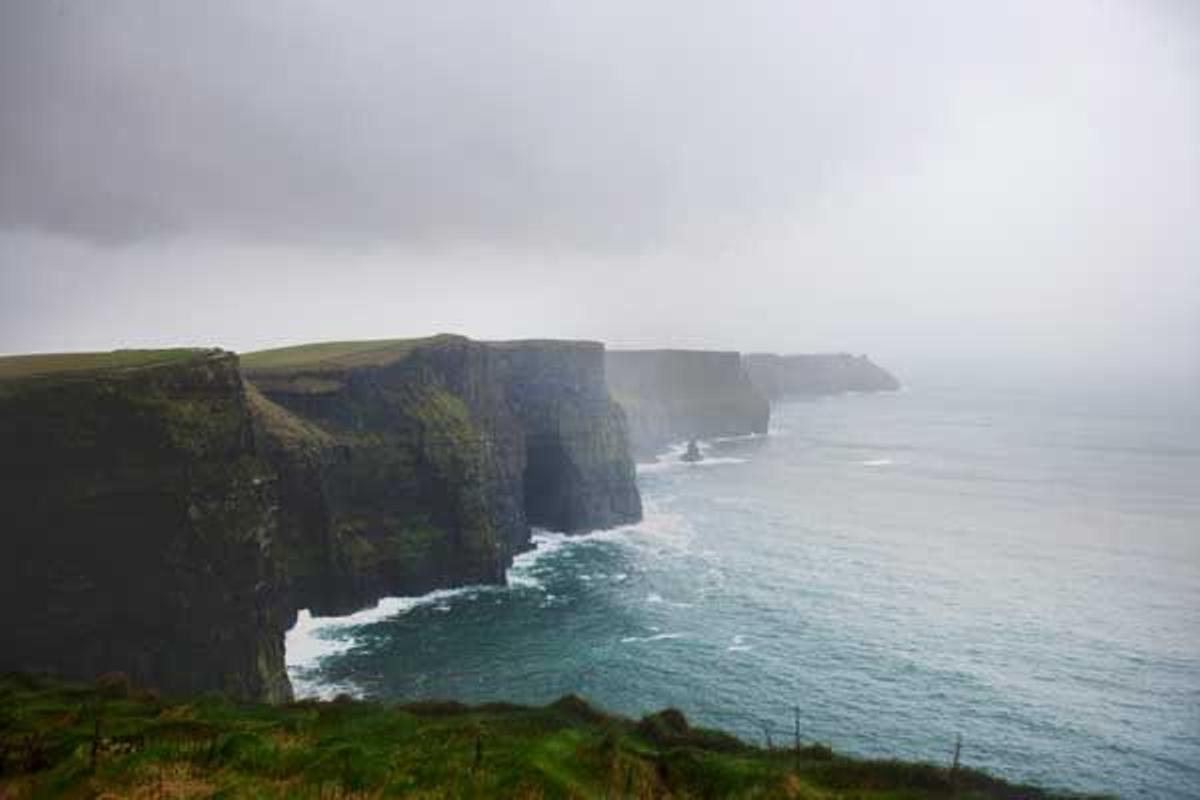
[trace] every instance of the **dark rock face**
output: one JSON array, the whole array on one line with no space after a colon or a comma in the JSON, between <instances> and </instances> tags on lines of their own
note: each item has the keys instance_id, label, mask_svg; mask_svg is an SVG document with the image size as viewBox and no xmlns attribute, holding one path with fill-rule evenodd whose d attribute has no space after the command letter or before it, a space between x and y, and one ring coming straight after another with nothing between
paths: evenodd
<instances>
[{"instance_id":1,"label":"dark rock face","mask_svg":"<svg viewBox=\"0 0 1200 800\"><path fill-rule=\"evenodd\" d=\"M844 353L832 354L809 354L795 355L751 354L744 358L745 367L755 387L765 396L772 400L801 395L833 394L850 391L892 391L900 388L900 382L887 371L872 362L864 355L856 356Z\"/></svg>"},{"instance_id":2,"label":"dark rock face","mask_svg":"<svg viewBox=\"0 0 1200 800\"><path fill-rule=\"evenodd\" d=\"M180 694L220 690L237 697L281 701L292 696L284 665L283 638L299 607L321 614L343 613L369 605L384 596L420 593L440 586L502 582L514 554L529 546L531 523L571 533L635 521L642 515L623 412L607 397L600 344L560 342L478 343L458 337L439 337L310 367L240 370L235 355L205 350L153 366L107 368L11 379L0 359L0 500L7 512L0 524L0 670L47 671L82 680L118 670L137 682ZM97 360L117 364L122 358L103 353Z\"/></svg>"},{"instance_id":3,"label":"dark rock face","mask_svg":"<svg viewBox=\"0 0 1200 800\"><path fill-rule=\"evenodd\" d=\"M603 348L599 344L564 342L477 343L460 337L437 337L366 366L246 370L262 395L253 404L265 449L279 469L286 518L280 536L294 545L285 564L296 607L308 607L318 614L344 613L369 605L382 596L420 593L437 587L502 581L514 555L529 546L530 524L572 533L637 521L642 514L623 416L608 396L603 379Z\"/></svg>"},{"instance_id":4,"label":"dark rock face","mask_svg":"<svg viewBox=\"0 0 1200 800\"><path fill-rule=\"evenodd\" d=\"M275 592L276 572L272 554L274 483L270 468L257 456L236 356L215 350L163 365L0 382L0 500L6 513L0 527L0 670L45 670L76 679L116 671L128 673L135 682L182 694L217 689L239 696L281 701L291 696L283 662L284 619Z\"/></svg>"},{"instance_id":5,"label":"dark rock face","mask_svg":"<svg viewBox=\"0 0 1200 800\"><path fill-rule=\"evenodd\" d=\"M754 388L742 367L740 354L732 352L670 350L610 351L606 354L605 367L610 390L629 418L631 437L636 456L650 460L669 443L685 439L766 433L769 421L769 403Z\"/></svg>"},{"instance_id":6,"label":"dark rock face","mask_svg":"<svg viewBox=\"0 0 1200 800\"><path fill-rule=\"evenodd\" d=\"M641 500L637 492L625 415L609 395L605 379L604 348L599 343L529 341L490 344L491 356L497 363L508 400L524 437L525 466L522 477L526 516L530 524L558 531L579 532L641 520Z\"/></svg>"}]
</instances>

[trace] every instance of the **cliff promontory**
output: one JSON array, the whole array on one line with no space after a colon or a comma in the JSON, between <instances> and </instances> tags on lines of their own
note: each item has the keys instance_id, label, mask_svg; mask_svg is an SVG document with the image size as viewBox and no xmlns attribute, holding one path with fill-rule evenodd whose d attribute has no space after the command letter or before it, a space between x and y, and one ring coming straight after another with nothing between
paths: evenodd
<instances>
[{"instance_id":1,"label":"cliff promontory","mask_svg":"<svg viewBox=\"0 0 1200 800\"><path fill-rule=\"evenodd\" d=\"M760 393L772 400L794 396L832 394L850 391L893 391L900 388L900 383L891 373L875 364L865 355L857 356L845 353L828 354L798 354L794 355L752 354L743 357L745 368L753 384Z\"/></svg>"},{"instance_id":2,"label":"cliff promontory","mask_svg":"<svg viewBox=\"0 0 1200 800\"><path fill-rule=\"evenodd\" d=\"M388 595L412 594L443 586L502 582L514 554L529 546L531 524L573 533L636 521L642 515L623 412L607 395L602 344L552 341L481 343L452 335L424 339L306 345L239 357L214 349L0 358L0 499L6 511L0 530L0 669L47 672L80 679L114 671L173 693L225 692L233 696L278 701L291 697L282 654L284 634L301 607L323 614L353 611Z\"/></svg>"},{"instance_id":3,"label":"cliff promontory","mask_svg":"<svg viewBox=\"0 0 1200 800\"><path fill-rule=\"evenodd\" d=\"M343 613L370 604L382 596L419 593L440 586L501 582L514 554L528 547L531 525L574 533L636 521L642 514L623 415L609 397L603 379L603 347L597 343L549 341L482 343L451 335L427 339L334 343L260 352L244 357L245 372L254 389L252 405L265 452L279 471L282 519L280 536L289 543L285 564L296 607L311 607L315 613Z\"/></svg>"},{"instance_id":4,"label":"cliff promontory","mask_svg":"<svg viewBox=\"0 0 1200 800\"><path fill-rule=\"evenodd\" d=\"M646 350L642 351L608 351L604 359L609 389L628 416L634 451L639 458L652 458L668 444L674 441L767 432L770 411L768 401L755 390L742 366L738 352L683 350Z\"/></svg>"},{"instance_id":5,"label":"cliff promontory","mask_svg":"<svg viewBox=\"0 0 1200 800\"><path fill-rule=\"evenodd\" d=\"M171 692L225 691L236 696L281 700L291 695L283 664L283 635L287 622L276 598L277 572L274 560L273 473L258 455L236 356L218 350L181 350L0 358L0 504L5 509L0 529L0 670L41 670L72 677L90 677L116 671Z\"/></svg>"}]
</instances>

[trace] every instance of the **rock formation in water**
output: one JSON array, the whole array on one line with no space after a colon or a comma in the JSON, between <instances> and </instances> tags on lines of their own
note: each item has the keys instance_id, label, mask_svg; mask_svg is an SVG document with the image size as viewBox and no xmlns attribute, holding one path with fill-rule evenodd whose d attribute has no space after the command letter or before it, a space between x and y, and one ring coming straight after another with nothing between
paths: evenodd
<instances>
[{"instance_id":1,"label":"rock formation in water","mask_svg":"<svg viewBox=\"0 0 1200 800\"><path fill-rule=\"evenodd\" d=\"M282 654L286 617L276 600L277 572L273 554L273 473L258 455L236 356L218 351L117 353L92 359L82 356L0 359L0 574L0 670L46 671L80 679L114 671L126 672L136 681L181 694L218 689L237 696L281 700L291 696Z\"/></svg>"},{"instance_id":2,"label":"rock formation in water","mask_svg":"<svg viewBox=\"0 0 1200 800\"><path fill-rule=\"evenodd\" d=\"M635 453L640 459L651 459L669 443L686 439L766 433L770 414L768 401L755 390L741 364L740 354L733 352L675 350L647 350L643 351L607 351L605 361L608 384L614 398L624 408L629 420L630 435Z\"/></svg>"},{"instance_id":3,"label":"rock formation in water","mask_svg":"<svg viewBox=\"0 0 1200 800\"><path fill-rule=\"evenodd\" d=\"M831 354L801 354L795 355L751 354L744 357L743 362L753 384L760 393L772 400L794 396L832 394L850 391L892 391L900 388L900 383L892 374L875 364L864 355L856 356L844 353Z\"/></svg>"},{"instance_id":4,"label":"rock formation in water","mask_svg":"<svg viewBox=\"0 0 1200 800\"><path fill-rule=\"evenodd\" d=\"M681 461L692 463L702 461L704 457L699 448L696 439L691 439L688 443L685 453L681 457Z\"/></svg>"},{"instance_id":5,"label":"rock formation in water","mask_svg":"<svg viewBox=\"0 0 1200 800\"><path fill-rule=\"evenodd\" d=\"M482 343L444 335L426 340L314 345L250 355L240 373L236 356L218 351L180 351L0 359L0 498L8 511L0 528L0 667L86 678L114 670L170 692L224 691L234 696L278 701L289 698L282 639L300 607L319 613L351 612L388 595L412 594L443 586L501 582L514 554L529 546L530 523L572 533L636 521L641 512L623 414L606 392L601 344L573 342Z\"/></svg>"}]
</instances>

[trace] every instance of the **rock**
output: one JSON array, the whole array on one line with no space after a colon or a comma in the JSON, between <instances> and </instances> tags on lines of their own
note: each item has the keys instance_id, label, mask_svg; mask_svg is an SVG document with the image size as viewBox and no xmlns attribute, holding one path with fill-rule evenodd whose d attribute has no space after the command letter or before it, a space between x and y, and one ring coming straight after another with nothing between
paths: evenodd
<instances>
[{"instance_id":1,"label":"rock","mask_svg":"<svg viewBox=\"0 0 1200 800\"><path fill-rule=\"evenodd\" d=\"M171 693L225 692L231 695L281 701L291 697L283 660L283 632L288 621L278 602L272 545L275 528L271 470L257 453L236 356L218 351L178 351L159 354L110 354L0 360L0 497L5 510L0 537L0 670L48 671L77 680L123 672L137 685L155 686Z\"/></svg>"},{"instance_id":2,"label":"rock","mask_svg":"<svg viewBox=\"0 0 1200 800\"><path fill-rule=\"evenodd\" d=\"M609 397L603 379L603 347L597 343L547 341L482 343L451 335L379 346L363 343L349 354L314 362L295 358L280 368L278 353L250 354L245 373L263 395L256 412L266 449L279 468L286 520L280 535L292 543L309 542L308 548L290 546L287 572L296 593L295 605L322 614L345 613L375 602L380 596L422 593L436 587L501 582L513 556L530 545L530 525L574 533L637 521L642 516L623 415Z\"/></svg>"},{"instance_id":3,"label":"rock","mask_svg":"<svg viewBox=\"0 0 1200 800\"><path fill-rule=\"evenodd\" d=\"M832 394L850 391L892 391L900 388L900 382L887 371L872 362L864 355L856 356L844 353L831 354L805 354L795 355L751 354L744 357L744 364L751 381L760 393L772 400L794 396Z\"/></svg>"},{"instance_id":4,"label":"rock","mask_svg":"<svg viewBox=\"0 0 1200 800\"><path fill-rule=\"evenodd\" d=\"M770 412L768 401L755 390L741 364L740 354L733 352L671 350L648 350L644 351L608 351L605 360L606 376L610 390L629 418L631 439L636 457L650 461L670 443L695 436L707 438L767 432Z\"/></svg>"},{"instance_id":5,"label":"rock","mask_svg":"<svg viewBox=\"0 0 1200 800\"><path fill-rule=\"evenodd\" d=\"M681 460L685 462L698 462L704 459L695 439L691 439L688 444L686 452L681 456Z\"/></svg>"},{"instance_id":6,"label":"rock","mask_svg":"<svg viewBox=\"0 0 1200 800\"><path fill-rule=\"evenodd\" d=\"M514 554L529 546L531 524L574 533L639 520L642 512L623 414L606 392L601 344L581 342L481 343L450 335L423 340L312 345L249 355L240 370L237 356L219 351L157 351L0 359L0 499L7 509L0 535L0 670L50 671L74 679L121 671L137 684L184 695L218 690L235 697L282 701L290 698L282 642L300 607L320 615L353 611L388 595L414 594L445 586L502 582Z\"/></svg>"}]
</instances>

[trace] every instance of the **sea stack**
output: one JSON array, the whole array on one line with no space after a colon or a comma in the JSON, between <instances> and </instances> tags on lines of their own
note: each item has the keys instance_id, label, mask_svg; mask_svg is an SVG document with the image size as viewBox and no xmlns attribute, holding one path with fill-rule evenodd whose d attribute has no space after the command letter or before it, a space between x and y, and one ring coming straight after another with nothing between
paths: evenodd
<instances>
[{"instance_id":1,"label":"sea stack","mask_svg":"<svg viewBox=\"0 0 1200 800\"><path fill-rule=\"evenodd\" d=\"M688 444L686 452L681 457L681 461L692 463L702 461L704 457L699 448L695 439L691 439Z\"/></svg>"}]
</instances>

